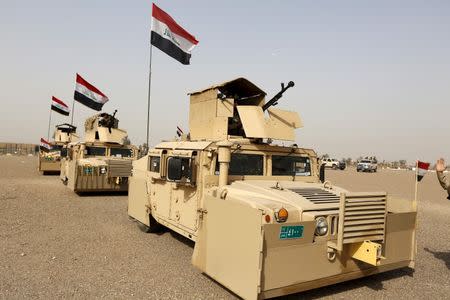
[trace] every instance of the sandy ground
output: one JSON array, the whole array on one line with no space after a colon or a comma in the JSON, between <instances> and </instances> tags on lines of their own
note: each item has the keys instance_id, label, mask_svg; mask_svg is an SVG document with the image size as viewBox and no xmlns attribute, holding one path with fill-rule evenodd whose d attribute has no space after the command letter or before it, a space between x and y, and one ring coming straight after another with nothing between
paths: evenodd
<instances>
[{"instance_id":1,"label":"sandy ground","mask_svg":"<svg viewBox=\"0 0 450 300\"><path fill-rule=\"evenodd\" d=\"M0 299L45 298L133 298L172 299L235 299L234 295L192 267L190 261L194 244L173 233L146 234L139 231L135 223L129 220L126 213L127 196L77 196L60 183L58 176L41 176L36 170L37 162L35 157L0 156ZM429 173L420 184L418 255L415 273L403 269L289 296L289 299L340 298L391 299L439 299L450 298L450 202L438 184L434 173ZM413 173L404 171L381 171L375 174L358 173L353 169L343 171L327 171L327 178L335 184L356 191L377 191L384 190L398 196L412 198L414 191Z\"/></svg>"}]
</instances>

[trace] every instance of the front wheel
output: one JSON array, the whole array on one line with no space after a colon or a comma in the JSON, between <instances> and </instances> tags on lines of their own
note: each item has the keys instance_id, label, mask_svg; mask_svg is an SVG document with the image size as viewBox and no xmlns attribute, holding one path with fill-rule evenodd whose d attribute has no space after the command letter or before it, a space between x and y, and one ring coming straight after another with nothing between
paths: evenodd
<instances>
[{"instance_id":1,"label":"front wheel","mask_svg":"<svg viewBox=\"0 0 450 300\"><path fill-rule=\"evenodd\" d=\"M337 169L337 165L333 165L332 168L334 170L336 170Z\"/></svg>"}]
</instances>

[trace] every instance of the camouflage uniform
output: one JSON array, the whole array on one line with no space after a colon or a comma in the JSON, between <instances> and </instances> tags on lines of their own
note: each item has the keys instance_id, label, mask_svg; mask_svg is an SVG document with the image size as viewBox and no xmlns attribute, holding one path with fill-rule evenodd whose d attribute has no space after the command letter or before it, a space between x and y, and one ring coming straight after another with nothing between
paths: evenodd
<instances>
[{"instance_id":1,"label":"camouflage uniform","mask_svg":"<svg viewBox=\"0 0 450 300\"><path fill-rule=\"evenodd\" d=\"M446 174L443 172L436 172L437 174L438 179L441 185L447 192L449 196L446 198L450 200L450 178L448 178L447 174Z\"/></svg>"}]
</instances>

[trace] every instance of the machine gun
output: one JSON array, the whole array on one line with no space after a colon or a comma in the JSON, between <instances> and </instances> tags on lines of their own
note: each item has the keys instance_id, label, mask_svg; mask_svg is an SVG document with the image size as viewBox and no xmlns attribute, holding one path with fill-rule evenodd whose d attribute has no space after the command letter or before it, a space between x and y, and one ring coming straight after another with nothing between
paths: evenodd
<instances>
[{"instance_id":1,"label":"machine gun","mask_svg":"<svg viewBox=\"0 0 450 300\"><path fill-rule=\"evenodd\" d=\"M101 119L99 121L99 125L103 127L107 127L109 129L109 133L111 133L111 128L117 128L118 126L118 122L116 118L115 117L117 110L115 110L113 114L114 115L108 115L110 114L104 113L100 114Z\"/></svg>"},{"instance_id":2,"label":"machine gun","mask_svg":"<svg viewBox=\"0 0 450 300\"><path fill-rule=\"evenodd\" d=\"M284 92L289 88L294 86L294 82L293 81L289 81L288 85L285 87L284 83L281 83L281 91L279 92L271 99L266 103L263 105L262 110L265 111L272 106L274 106L278 104L278 101L281 97L282 98Z\"/></svg>"}]
</instances>

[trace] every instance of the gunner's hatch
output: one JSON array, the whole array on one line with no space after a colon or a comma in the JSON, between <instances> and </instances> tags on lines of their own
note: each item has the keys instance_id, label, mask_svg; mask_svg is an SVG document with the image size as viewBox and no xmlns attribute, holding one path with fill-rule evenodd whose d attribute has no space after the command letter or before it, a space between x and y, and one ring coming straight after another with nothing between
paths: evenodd
<instances>
[{"instance_id":1,"label":"gunner's hatch","mask_svg":"<svg viewBox=\"0 0 450 300\"><path fill-rule=\"evenodd\" d=\"M302 127L302 123L298 113L273 108L286 90L295 85L291 80L286 87L283 83L281 91L266 103L265 99L266 93L248 80L243 77L196 92L190 93L190 134L191 140L200 140L204 139L213 140L222 140L229 139L230 136L257 139L269 138L280 140L295 140L295 136L294 129Z\"/></svg>"},{"instance_id":2,"label":"gunner's hatch","mask_svg":"<svg viewBox=\"0 0 450 300\"><path fill-rule=\"evenodd\" d=\"M118 127L119 121L115 116L117 109L113 115L108 114L104 113L97 114L89 118L85 122L85 142L100 142L109 143L124 144L127 137L127 132L123 130Z\"/></svg>"}]
</instances>

